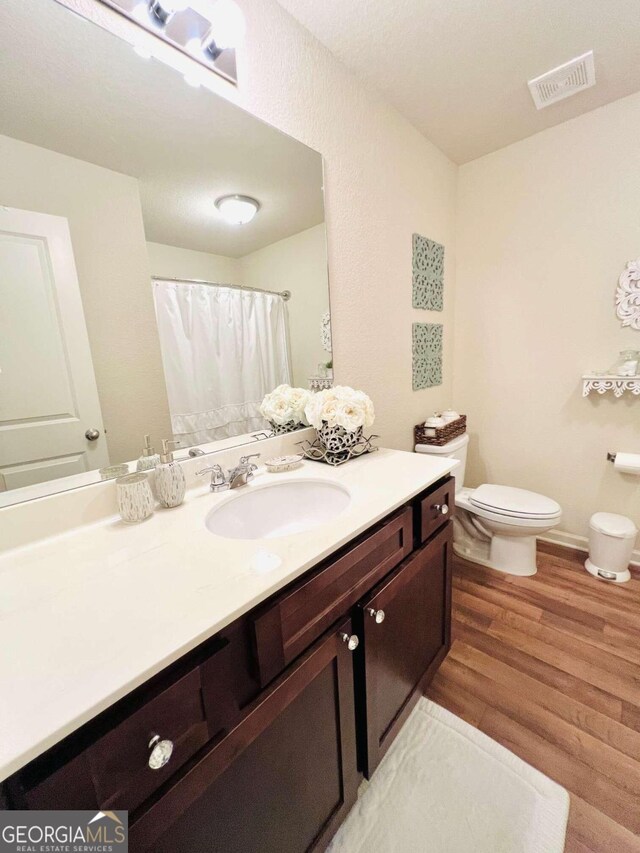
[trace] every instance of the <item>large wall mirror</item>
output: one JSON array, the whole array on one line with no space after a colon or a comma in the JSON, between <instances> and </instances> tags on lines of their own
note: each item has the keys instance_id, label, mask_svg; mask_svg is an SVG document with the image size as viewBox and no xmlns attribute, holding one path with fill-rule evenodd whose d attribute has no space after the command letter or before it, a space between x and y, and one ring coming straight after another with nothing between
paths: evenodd
<instances>
[{"instance_id":1,"label":"large wall mirror","mask_svg":"<svg viewBox=\"0 0 640 853\"><path fill-rule=\"evenodd\" d=\"M321 332L329 309L321 156L203 88L191 88L179 73L154 59L140 57L127 42L77 16L51 0L1 0L0 21L0 506L90 483L111 475L124 463L133 471L147 433L158 450L162 438L176 438L182 456L194 445L207 451L258 439L269 430L258 409L264 394L283 382L305 387L332 362ZM235 195L251 197L258 205L235 205L216 207L216 200Z\"/></svg>"}]
</instances>

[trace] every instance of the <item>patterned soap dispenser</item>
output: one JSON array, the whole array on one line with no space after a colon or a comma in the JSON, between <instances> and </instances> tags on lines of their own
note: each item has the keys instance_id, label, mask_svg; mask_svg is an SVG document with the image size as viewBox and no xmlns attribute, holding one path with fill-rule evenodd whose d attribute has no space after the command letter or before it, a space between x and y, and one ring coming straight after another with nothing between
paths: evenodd
<instances>
[{"instance_id":1,"label":"patterned soap dispenser","mask_svg":"<svg viewBox=\"0 0 640 853\"><path fill-rule=\"evenodd\" d=\"M136 470L139 472L155 469L160 462L160 456L155 451L150 442L150 435L146 434L144 437L145 442L142 454L137 461L136 466Z\"/></svg>"},{"instance_id":2,"label":"patterned soap dispenser","mask_svg":"<svg viewBox=\"0 0 640 853\"><path fill-rule=\"evenodd\" d=\"M161 505L168 508L180 505L184 499L186 488L186 482L184 473L180 464L175 461L170 445L178 445L177 441L162 439L162 452L160 456L160 463L156 467L155 486L158 500Z\"/></svg>"}]
</instances>

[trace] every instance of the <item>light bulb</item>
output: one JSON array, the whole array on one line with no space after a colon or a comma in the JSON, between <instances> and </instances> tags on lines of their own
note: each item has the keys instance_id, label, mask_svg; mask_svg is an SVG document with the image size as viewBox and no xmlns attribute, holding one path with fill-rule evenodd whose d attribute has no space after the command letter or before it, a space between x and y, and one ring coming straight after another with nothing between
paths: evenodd
<instances>
[{"instance_id":1,"label":"light bulb","mask_svg":"<svg viewBox=\"0 0 640 853\"><path fill-rule=\"evenodd\" d=\"M211 27L205 39L205 46L213 53L210 47L213 43L218 50L236 47L243 41L245 29L245 21L243 13L233 0L216 0L214 7L207 12L207 16L211 22Z\"/></svg>"},{"instance_id":2,"label":"light bulb","mask_svg":"<svg viewBox=\"0 0 640 853\"><path fill-rule=\"evenodd\" d=\"M148 20L148 14L149 8L148 3L144 0L140 0L131 10L130 14L136 21L143 22Z\"/></svg>"},{"instance_id":3,"label":"light bulb","mask_svg":"<svg viewBox=\"0 0 640 853\"><path fill-rule=\"evenodd\" d=\"M239 195L229 195L216 199L215 204L221 215L229 224L240 225L247 224L253 219L260 208L260 203L255 199L247 196Z\"/></svg>"},{"instance_id":4,"label":"light bulb","mask_svg":"<svg viewBox=\"0 0 640 853\"><path fill-rule=\"evenodd\" d=\"M184 47L186 51L192 55L197 56L202 53L202 40L197 37L191 37L186 43Z\"/></svg>"},{"instance_id":5,"label":"light bulb","mask_svg":"<svg viewBox=\"0 0 640 853\"><path fill-rule=\"evenodd\" d=\"M190 5L189 0L159 0L159 3L166 12L171 15L184 10Z\"/></svg>"}]
</instances>

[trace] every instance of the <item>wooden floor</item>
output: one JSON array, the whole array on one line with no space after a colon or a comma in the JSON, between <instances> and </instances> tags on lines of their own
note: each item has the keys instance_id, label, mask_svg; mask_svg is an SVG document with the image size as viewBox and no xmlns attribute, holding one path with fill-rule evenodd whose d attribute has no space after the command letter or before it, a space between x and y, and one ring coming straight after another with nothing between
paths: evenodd
<instances>
[{"instance_id":1,"label":"wooden floor","mask_svg":"<svg viewBox=\"0 0 640 853\"><path fill-rule=\"evenodd\" d=\"M457 559L454 572L453 646L426 695L475 726L565 787L572 797L566 851L570 853L640 853L640 575L625 585L606 584L585 573L579 553L543 546L537 576L517 579Z\"/></svg>"}]
</instances>

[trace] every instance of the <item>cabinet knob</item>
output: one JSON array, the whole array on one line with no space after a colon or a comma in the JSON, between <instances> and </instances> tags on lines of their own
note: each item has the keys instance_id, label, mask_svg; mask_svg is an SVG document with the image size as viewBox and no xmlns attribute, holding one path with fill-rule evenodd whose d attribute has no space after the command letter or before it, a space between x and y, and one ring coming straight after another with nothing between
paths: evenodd
<instances>
[{"instance_id":1,"label":"cabinet knob","mask_svg":"<svg viewBox=\"0 0 640 853\"><path fill-rule=\"evenodd\" d=\"M167 739L161 739L159 735L154 735L147 746L151 750L148 761L148 766L153 770L158 770L165 766L169 761L173 753L174 745L172 741Z\"/></svg>"},{"instance_id":2,"label":"cabinet knob","mask_svg":"<svg viewBox=\"0 0 640 853\"><path fill-rule=\"evenodd\" d=\"M384 610L380 609L376 610L375 608L368 608L367 611L370 616L375 619L376 624L381 624L385 618L385 614Z\"/></svg>"},{"instance_id":3,"label":"cabinet knob","mask_svg":"<svg viewBox=\"0 0 640 853\"><path fill-rule=\"evenodd\" d=\"M447 515L449 511L449 508L447 504L435 504L432 508L438 512L443 515Z\"/></svg>"},{"instance_id":4,"label":"cabinet knob","mask_svg":"<svg viewBox=\"0 0 640 853\"><path fill-rule=\"evenodd\" d=\"M350 651L354 651L358 647L359 643L359 639L356 634L349 635L346 633L341 633L341 638L346 645Z\"/></svg>"}]
</instances>

